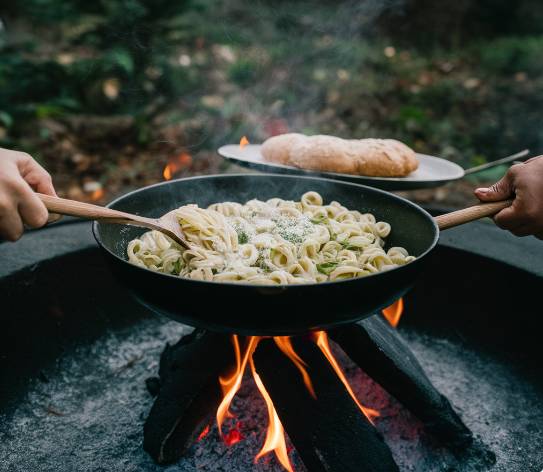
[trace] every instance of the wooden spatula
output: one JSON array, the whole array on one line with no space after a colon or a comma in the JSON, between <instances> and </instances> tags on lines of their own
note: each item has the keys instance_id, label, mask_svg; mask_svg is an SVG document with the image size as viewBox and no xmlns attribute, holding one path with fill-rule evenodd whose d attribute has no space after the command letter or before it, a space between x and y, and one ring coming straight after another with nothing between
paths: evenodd
<instances>
[{"instance_id":1,"label":"wooden spatula","mask_svg":"<svg viewBox=\"0 0 543 472\"><path fill-rule=\"evenodd\" d=\"M105 223L114 223L145 227L165 234L184 247L189 248L188 242L182 231L178 221L175 215L175 210L169 212L157 219L148 218L130 214L86 203L79 202L41 194L37 194L49 212L70 216L79 217Z\"/></svg>"}]
</instances>

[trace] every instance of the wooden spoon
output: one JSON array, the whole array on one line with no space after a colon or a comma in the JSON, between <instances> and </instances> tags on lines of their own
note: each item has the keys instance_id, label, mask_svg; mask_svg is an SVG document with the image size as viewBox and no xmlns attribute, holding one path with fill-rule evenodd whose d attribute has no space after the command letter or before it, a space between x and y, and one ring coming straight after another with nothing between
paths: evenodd
<instances>
[{"instance_id":1,"label":"wooden spoon","mask_svg":"<svg viewBox=\"0 0 543 472\"><path fill-rule=\"evenodd\" d=\"M169 212L157 219L148 218L90 204L50 196L38 193L37 195L45 205L49 212L70 216L79 217L104 223L114 223L145 227L154 230L164 233L176 242L188 249L190 249L186 238L175 215L175 210Z\"/></svg>"}]
</instances>

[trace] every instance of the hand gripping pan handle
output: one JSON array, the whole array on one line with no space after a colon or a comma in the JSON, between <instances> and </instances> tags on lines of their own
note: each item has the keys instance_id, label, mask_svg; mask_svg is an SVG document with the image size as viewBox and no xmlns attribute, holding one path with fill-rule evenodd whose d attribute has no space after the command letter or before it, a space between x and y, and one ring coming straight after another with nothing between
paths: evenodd
<instances>
[{"instance_id":1,"label":"hand gripping pan handle","mask_svg":"<svg viewBox=\"0 0 543 472\"><path fill-rule=\"evenodd\" d=\"M514 199L510 199L502 201L488 203L484 203L464 209L439 216L434 218L438 226L441 231L447 229L480 219L480 218L492 216L494 215L503 209L509 207L513 203Z\"/></svg>"}]
</instances>

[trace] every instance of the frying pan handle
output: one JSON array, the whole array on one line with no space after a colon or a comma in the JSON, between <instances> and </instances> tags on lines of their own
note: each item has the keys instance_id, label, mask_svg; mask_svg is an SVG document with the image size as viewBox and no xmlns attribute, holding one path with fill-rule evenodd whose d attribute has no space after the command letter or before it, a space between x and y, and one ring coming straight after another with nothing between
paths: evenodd
<instances>
[{"instance_id":1,"label":"frying pan handle","mask_svg":"<svg viewBox=\"0 0 543 472\"><path fill-rule=\"evenodd\" d=\"M434 218L440 230L448 229L460 225L477 220L484 217L488 217L494 215L503 209L508 207L513 203L514 199L510 199L502 201L488 203L484 203L471 207L454 212L442 215Z\"/></svg>"},{"instance_id":2,"label":"frying pan handle","mask_svg":"<svg viewBox=\"0 0 543 472\"><path fill-rule=\"evenodd\" d=\"M101 222L127 224L148 227L152 229L162 229L157 220L138 216L86 203L54 197L38 193L36 194L45 205L49 212L70 216L78 217Z\"/></svg>"}]
</instances>

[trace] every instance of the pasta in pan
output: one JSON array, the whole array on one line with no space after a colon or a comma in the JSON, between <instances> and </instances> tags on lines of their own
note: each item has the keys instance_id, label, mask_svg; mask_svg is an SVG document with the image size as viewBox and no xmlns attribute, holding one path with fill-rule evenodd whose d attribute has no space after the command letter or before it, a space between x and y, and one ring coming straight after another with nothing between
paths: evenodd
<instances>
[{"instance_id":1,"label":"pasta in pan","mask_svg":"<svg viewBox=\"0 0 543 472\"><path fill-rule=\"evenodd\" d=\"M149 231L129 243L127 251L130 263L158 272L205 281L246 283L251 284L297 284L316 283L369 275L402 265L416 259L401 247L393 247L384 252L384 240L392 229L387 222L377 222L375 216L348 209L334 201L324 206L322 196L312 191L304 194L299 202L290 201L274 198L265 202L254 199L243 204L228 202L214 204L205 209L192 204L176 209L176 215L191 249L185 249L160 232Z\"/></svg>"}]
</instances>

